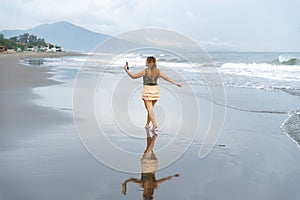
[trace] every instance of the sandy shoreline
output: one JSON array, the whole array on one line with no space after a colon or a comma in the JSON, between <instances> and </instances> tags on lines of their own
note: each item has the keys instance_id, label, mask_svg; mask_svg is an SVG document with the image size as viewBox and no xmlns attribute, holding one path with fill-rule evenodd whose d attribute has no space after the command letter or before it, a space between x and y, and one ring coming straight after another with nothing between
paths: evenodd
<instances>
[{"instance_id":1,"label":"sandy shoreline","mask_svg":"<svg viewBox=\"0 0 300 200\"><path fill-rule=\"evenodd\" d=\"M9 53L3 52L5 53L0 53L0 58L10 57L21 58L50 58L54 57L71 56L78 56L83 55L83 53L75 52L52 52L48 53L44 52L37 52L26 51L22 52L17 52Z\"/></svg>"},{"instance_id":2,"label":"sandy shoreline","mask_svg":"<svg viewBox=\"0 0 300 200\"><path fill-rule=\"evenodd\" d=\"M4 150L15 145L13 145L18 139L22 140L24 136L33 134L43 127L52 126L59 124L63 124L65 120L71 121L70 117L65 116L64 113L60 113L50 108L38 106L32 102L39 97L33 93L32 88L41 87L55 84L59 84L59 82L48 79L54 75L49 74L50 70L43 68L33 68L25 67L20 64L20 59L32 58L49 57L70 56L75 54L69 52L48 54L42 53L37 53L27 52L29 53L0 54L0 93L1 97L0 102L0 107L1 111L0 122L1 131L0 150Z\"/></svg>"},{"instance_id":3,"label":"sandy shoreline","mask_svg":"<svg viewBox=\"0 0 300 200\"><path fill-rule=\"evenodd\" d=\"M31 90L36 87L49 86L44 88L46 93L50 86L58 89L60 83L50 79L54 75L48 73L49 69L38 67L25 67L18 63L20 59L48 56L39 54L0 55L0 108L2 112L0 119L0 199L43 199L47 200L60 199L141 199L141 188L135 184L128 184L128 189L126 197L121 194L121 183L131 177L140 178L141 174L123 173L108 167L95 160L84 148L80 141L73 123L73 119L70 111L59 111L49 107L39 106L33 102L40 97ZM205 158L200 161L198 157L199 150L203 143L202 136L197 137L186 153L170 166L158 171L156 175L157 179L180 173L180 176L164 183L155 191L155 199L255 199L268 200L295 199L300 195L298 185L300 176L298 170L300 164L298 147L279 129L281 124L287 116L283 114L248 112L243 110L271 110L275 107L284 112L295 109L299 98L283 92L267 91L251 89L227 88L227 105L243 109L228 109L224 129L215 149ZM133 164L138 165L145 149L146 139L140 140L133 138L127 139L114 129L107 127L107 134L126 148L133 146L141 153L139 158L135 160ZM201 113L201 123L200 132L209 121L209 112L210 104L207 100L204 87L199 87L198 99ZM159 133L154 150L157 155L158 165L165 160L157 151L160 146L174 134L167 129ZM181 138L178 146L185 144L187 138ZM67 56L71 54L50 54L54 56ZM114 78L109 78L107 84L113 84ZM111 156L112 160L126 159ZM131 83L125 81L125 89ZM147 136L145 132L141 129L141 135ZM163 93L159 104L163 104ZM290 104L281 104L287 100ZM168 102L173 107L175 102Z\"/></svg>"}]
</instances>

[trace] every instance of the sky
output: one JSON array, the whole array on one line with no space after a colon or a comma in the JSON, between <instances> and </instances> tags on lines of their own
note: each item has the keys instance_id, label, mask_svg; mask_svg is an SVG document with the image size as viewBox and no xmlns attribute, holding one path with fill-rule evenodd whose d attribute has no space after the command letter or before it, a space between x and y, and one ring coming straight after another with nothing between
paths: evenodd
<instances>
[{"instance_id":1,"label":"sky","mask_svg":"<svg viewBox=\"0 0 300 200\"><path fill-rule=\"evenodd\" d=\"M28 29L46 23L52 23L62 21L67 21L96 32L112 35L116 35L123 32L146 27L158 27L176 31L189 37L205 47L219 50L262 51L296 51L300 52L300 0L186 0L182 1L178 0L106 0L0 0L0 30L15 29Z\"/></svg>"}]
</instances>

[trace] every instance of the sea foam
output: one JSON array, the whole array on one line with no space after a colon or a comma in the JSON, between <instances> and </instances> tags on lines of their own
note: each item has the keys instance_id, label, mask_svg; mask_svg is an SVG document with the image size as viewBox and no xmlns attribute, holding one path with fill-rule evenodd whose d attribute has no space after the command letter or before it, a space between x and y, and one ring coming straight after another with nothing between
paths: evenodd
<instances>
[{"instance_id":1,"label":"sea foam","mask_svg":"<svg viewBox=\"0 0 300 200\"><path fill-rule=\"evenodd\" d=\"M293 111L288 114L288 117L281 126L281 127L285 134L295 142L300 149L300 111Z\"/></svg>"}]
</instances>

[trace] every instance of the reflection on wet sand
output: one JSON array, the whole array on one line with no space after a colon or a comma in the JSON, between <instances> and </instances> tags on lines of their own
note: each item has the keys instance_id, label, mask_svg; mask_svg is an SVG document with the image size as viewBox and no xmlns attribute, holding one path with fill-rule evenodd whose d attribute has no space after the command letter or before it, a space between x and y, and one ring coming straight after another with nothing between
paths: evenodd
<instances>
[{"instance_id":1,"label":"reflection on wet sand","mask_svg":"<svg viewBox=\"0 0 300 200\"><path fill-rule=\"evenodd\" d=\"M131 182L136 183L142 188L143 188L143 199L154 199L154 193L155 189L157 189L159 185L160 184L168 180L170 180L174 177L179 177L179 174L177 174L165 177L157 180L155 176L156 171L158 167L158 161L153 151L154 145L156 140L158 136L155 132L156 131L151 131L152 133L152 138L149 131L149 129L146 129L147 141L147 145L142 158L141 159L141 177L140 179L134 178L130 178L126 180L122 183L122 192L125 196L126 195L127 189L127 183Z\"/></svg>"}]
</instances>

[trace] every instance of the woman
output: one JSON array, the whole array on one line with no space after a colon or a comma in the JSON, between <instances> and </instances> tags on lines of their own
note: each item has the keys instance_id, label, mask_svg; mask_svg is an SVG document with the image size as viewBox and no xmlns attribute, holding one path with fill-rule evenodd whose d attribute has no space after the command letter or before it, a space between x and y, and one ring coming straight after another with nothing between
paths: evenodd
<instances>
[{"instance_id":1,"label":"woman","mask_svg":"<svg viewBox=\"0 0 300 200\"><path fill-rule=\"evenodd\" d=\"M145 128L149 129L150 127L150 122L152 122L152 130L156 129L158 127L153 110L154 106L159 98L160 96L160 92L157 83L158 77L160 77L169 82L181 88L181 84L174 81L170 78L165 75L162 71L157 68L156 63L156 58L152 56L150 56L146 58L146 63L147 68L135 74L129 72L127 64L126 66L125 64L124 68L128 75L133 79L135 79L143 77L143 87L142 98L144 102L146 109L148 113Z\"/></svg>"}]
</instances>

